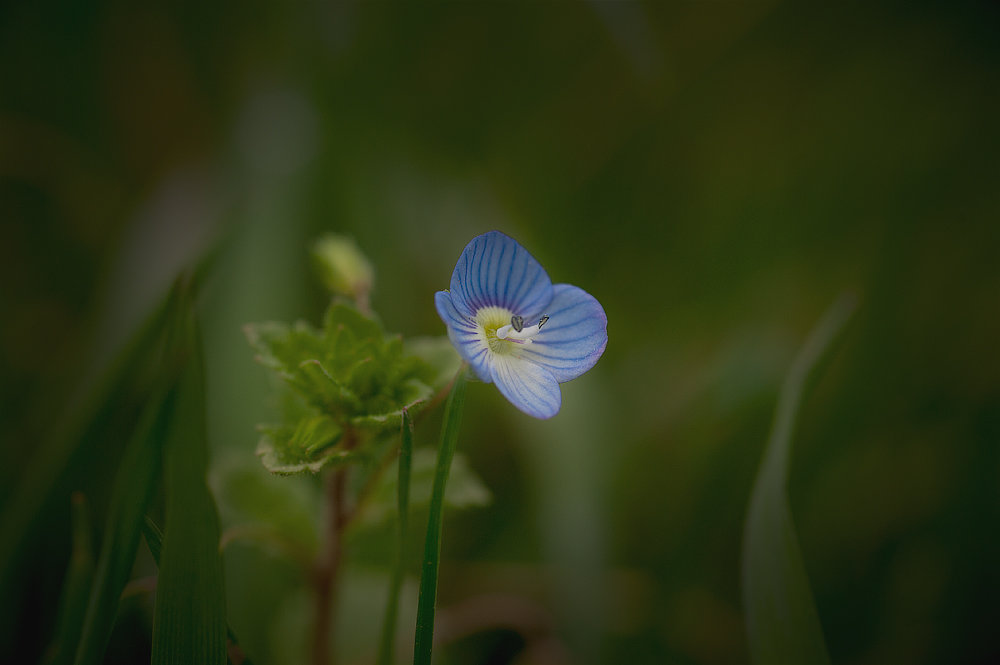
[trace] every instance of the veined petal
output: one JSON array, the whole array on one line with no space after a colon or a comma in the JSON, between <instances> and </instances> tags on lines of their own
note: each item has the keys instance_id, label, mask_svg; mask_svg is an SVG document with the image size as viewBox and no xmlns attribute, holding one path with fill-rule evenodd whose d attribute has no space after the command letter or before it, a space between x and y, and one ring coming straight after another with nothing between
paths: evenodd
<instances>
[{"instance_id":1,"label":"veined petal","mask_svg":"<svg viewBox=\"0 0 1000 665\"><path fill-rule=\"evenodd\" d=\"M561 405L561 392L556 379L548 369L525 359L512 355L493 355L490 363L493 380L502 394L516 407L527 414L540 419L547 419L557 414Z\"/></svg>"},{"instance_id":2,"label":"veined petal","mask_svg":"<svg viewBox=\"0 0 1000 665\"><path fill-rule=\"evenodd\" d=\"M595 298L578 287L566 284L558 284L553 287L555 296L545 312L549 317L542 330L533 338L533 343L519 350L519 357L545 367L559 383L578 377L592 367L602 355L607 343L607 319L603 308Z\"/></svg>"},{"instance_id":3,"label":"veined petal","mask_svg":"<svg viewBox=\"0 0 1000 665\"><path fill-rule=\"evenodd\" d=\"M537 317L553 298L553 289L550 278L536 259L515 240L498 231L492 231L475 238L467 245L459 259L452 276L450 290L455 308L464 315L471 316L484 307L496 306L505 308L526 318Z\"/></svg>"},{"instance_id":4,"label":"veined petal","mask_svg":"<svg viewBox=\"0 0 1000 665\"><path fill-rule=\"evenodd\" d=\"M446 291L435 292L435 305L440 317L446 325L449 338L461 356L470 365L481 380L488 383L492 381L490 370L488 364L489 350L474 320L461 314L456 308L451 294Z\"/></svg>"}]
</instances>

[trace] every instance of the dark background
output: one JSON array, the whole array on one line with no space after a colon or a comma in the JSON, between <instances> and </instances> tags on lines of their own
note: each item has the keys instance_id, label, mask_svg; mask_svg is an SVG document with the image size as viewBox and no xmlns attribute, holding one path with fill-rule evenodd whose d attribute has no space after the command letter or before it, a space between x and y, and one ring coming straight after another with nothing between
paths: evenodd
<instances>
[{"instance_id":1,"label":"dark background","mask_svg":"<svg viewBox=\"0 0 1000 665\"><path fill-rule=\"evenodd\" d=\"M352 234L377 267L373 304L388 328L409 335L444 334L431 302L469 238L495 227L515 236L558 281L578 284L602 301L609 319L608 351L594 370L564 387L564 410L553 422L531 422L489 386L471 385L460 448L495 496L491 507L455 512L446 520L442 612L478 600L487 610L485 627L441 650L442 662L732 663L748 661L738 576L742 521L782 377L812 324L843 290L859 296L859 310L805 401L790 472L790 500L829 649L835 663L995 662L999 657L1000 473L1000 307L999 12L995 3L892 3L802 7L792 3L438 3L414 8L381 3L6 3L0 11L0 501L12 501L13 483L81 385L159 299L174 273L212 245L221 249L202 294L214 483L225 527L238 521L227 508L226 469L256 473L254 424L272 418L268 375L254 360L239 328L249 320L319 318L326 300L306 260L309 241L328 230ZM21 565L19 593L4 600L4 639L31 662L48 641L68 552L68 492L84 490L99 528L121 441L92 441L61 480ZM226 549L230 622L257 663L297 663L309 614L302 578L280 555L250 543ZM341 607L344 662L371 660L389 556L377 535L358 534ZM107 662L132 662L148 651L149 601L140 597L124 604ZM311 505L314 483L299 477L267 485ZM433 445L438 419L418 429L418 444ZM506 610L529 628L514 630L502 621ZM142 549L136 575L150 566Z\"/></svg>"}]
</instances>

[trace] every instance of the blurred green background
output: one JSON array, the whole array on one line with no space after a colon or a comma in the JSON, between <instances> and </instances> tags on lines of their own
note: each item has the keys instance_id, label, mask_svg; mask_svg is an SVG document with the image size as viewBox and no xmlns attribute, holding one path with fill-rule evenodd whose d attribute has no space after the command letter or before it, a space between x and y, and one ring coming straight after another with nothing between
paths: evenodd
<instances>
[{"instance_id":1,"label":"blurred green background","mask_svg":"<svg viewBox=\"0 0 1000 665\"><path fill-rule=\"evenodd\" d=\"M856 293L859 310L805 400L789 477L791 505L831 656L836 663L983 663L1000 661L1000 481L1000 159L1000 11L995 3L889 3L828 7L790 3L437 3L417 7L382 3L40 2L7 3L0 11L0 456L0 498L7 507L23 468L81 391L161 297L174 274L212 246L220 249L202 292L214 486L225 528L242 523L228 479L244 476L272 520L309 523L316 487L309 479L270 479L254 459L255 424L274 418L272 385L241 335L246 321L319 319L327 298L310 272L307 245L325 230L352 234L377 267L373 305L388 329L410 336L444 334L431 302L471 237L495 227L515 237L543 263L554 281L578 284L602 301L609 319L608 349L596 369L564 387L564 411L551 422L530 421L484 384L471 385L459 449L495 496L491 506L446 514L439 629L448 633L441 663L735 663L749 660L738 581L742 520L782 378L809 329L841 291ZM135 400L125 394L110 437L85 441L51 495L19 560L15 592L0 600L0 651L33 663L49 640L69 549L69 494L83 490L99 527ZM299 663L309 607L302 574L286 556L258 543L239 541L225 553L230 624L257 663ZM391 555L385 529L373 528L350 542L339 638L344 663L371 663ZM151 600L139 594L122 605L107 663L148 660ZM412 631L418 542L400 620ZM440 413L418 424L417 445L435 445ZM135 575L148 575L152 564L142 545Z\"/></svg>"}]
</instances>

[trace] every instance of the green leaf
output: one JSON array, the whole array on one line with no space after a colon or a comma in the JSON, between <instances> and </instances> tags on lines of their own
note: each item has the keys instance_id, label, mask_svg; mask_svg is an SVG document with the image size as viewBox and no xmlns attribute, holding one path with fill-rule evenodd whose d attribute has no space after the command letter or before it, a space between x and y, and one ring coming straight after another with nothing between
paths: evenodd
<instances>
[{"instance_id":1,"label":"green leaf","mask_svg":"<svg viewBox=\"0 0 1000 665\"><path fill-rule=\"evenodd\" d=\"M318 542L318 527L315 507L320 499L315 487L310 482L296 482L274 476L251 458L245 456L220 464L213 464L211 484L219 501L219 507L225 524L232 525L237 532L273 536L281 540L279 547L287 545L293 548L301 559L313 560Z\"/></svg>"},{"instance_id":2,"label":"green leaf","mask_svg":"<svg viewBox=\"0 0 1000 665\"><path fill-rule=\"evenodd\" d=\"M743 597L751 655L755 663L828 663L829 659L788 503L786 488L793 427L807 379L811 371L850 316L854 306L853 298L843 295L830 309L814 330L796 358L781 391L771 435L751 494L745 529L742 556Z\"/></svg>"},{"instance_id":3,"label":"green leaf","mask_svg":"<svg viewBox=\"0 0 1000 665\"><path fill-rule=\"evenodd\" d=\"M76 493L72 496L72 547L68 569L63 587L54 640L44 661L48 665L62 665L72 663L75 651L79 640L95 566L90 522L87 513L85 500L82 494Z\"/></svg>"},{"instance_id":4,"label":"green leaf","mask_svg":"<svg viewBox=\"0 0 1000 665\"><path fill-rule=\"evenodd\" d=\"M125 451L124 457L115 479L93 586L84 618L80 642L74 662L78 665L88 665L101 663L121 596L135 557L141 523L157 483L162 449L173 410L175 391L171 387L150 400Z\"/></svg>"},{"instance_id":5,"label":"green leaf","mask_svg":"<svg viewBox=\"0 0 1000 665\"><path fill-rule=\"evenodd\" d=\"M352 344L356 345L364 341L372 341L380 343L383 339L384 333L378 321L363 314L354 307L344 302L335 302L327 310L324 317L324 329L327 334L328 341L343 331L347 331L350 335L343 344Z\"/></svg>"},{"instance_id":6,"label":"green leaf","mask_svg":"<svg viewBox=\"0 0 1000 665\"><path fill-rule=\"evenodd\" d=\"M162 541L163 537L162 530L147 516L145 516L141 528L144 539L157 567L159 566L160 557L162 549Z\"/></svg>"},{"instance_id":7,"label":"green leaf","mask_svg":"<svg viewBox=\"0 0 1000 665\"><path fill-rule=\"evenodd\" d=\"M321 415L301 419L294 426L278 425L264 425L257 427L261 432L257 453L265 467L272 473L286 475L307 472L317 473L328 466L349 461L356 453L337 446L344 430L330 417Z\"/></svg>"},{"instance_id":8,"label":"green leaf","mask_svg":"<svg viewBox=\"0 0 1000 665\"><path fill-rule=\"evenodd\" d=\"M226 628L222 562L219 550L220 528L215 505L206 483L208 461L204 379L199 336L194 318L193 304L187 299L181 312L181 344L186 356L178 390L177 405L165 451L166 526L159 559L159 574L153 622L151 662L155 665L178 663L198 663L221 665L226 664Z\"/></svg>"},{"instance_id":9,"label":"green leaf","mask_svg":"<svg viewBox=\"0 0 1000 665\"><path fill-rule=\"evenodd\" d=\"M401 425L403 411L417 411L433 396L434 391L431 387L419 380L413 379L408 381L400 388L398 400L403 402L402 406L383 413L371 413L351 418L351 424L364 429L383 430Z\"/></svg>"},{"instance_id":10,"label":"green leaf","mask_svg":"<svg viewBox=\"0 0 1000 665\"><path fill-rule=\"evenodd\" d=\"M411 347L432 357L438 366L429 365L396 335L386 335L378 321L346 303L335 302L327 310L322 331L318 331L303 322L291 327L278 322L245 326L248 341L257 352L257 359L280 376L297 399L282 398L281 403L295 407L285 411L283 424L261 426L258 453L267 469L278 474L315 473L332 464L355 461L367 454L365 447L400 426L404 409L412 414L430 402L437 388L441 366L454 367L455 351L445 351L439 342L427 342ZM337 448L341 432L350 429L362 434L359 449L352 451Z\"/></svg>"}]
</instances>

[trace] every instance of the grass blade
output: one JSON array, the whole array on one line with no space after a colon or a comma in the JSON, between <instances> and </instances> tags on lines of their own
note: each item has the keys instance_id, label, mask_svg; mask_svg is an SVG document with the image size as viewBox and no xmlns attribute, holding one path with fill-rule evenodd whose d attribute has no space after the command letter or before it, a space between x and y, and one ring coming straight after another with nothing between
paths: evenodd
<instances>
[{"instance_id":1,"label":"grass blade","mask_svg":"<svg viewBox=\"0 0 1000 665\"><path fill-rule=\"evenodd\" d=\"M82 494L76 493L71 498L72 548L68 569L63 588L54 640L44 660L45 665L67 665L72 662L79 639L86 609L95 566L90 519L87 513L86 503Z\"/></svg>"},{"instance_id":2,"label":"grass blade","mask_svg":"<svg viewBox=\"0 0 1000 665\"><path fill-rule=\"evenodd\" d=\"M167 521L159 557L159 575L153 625L152 664L194 663L222 665L226 664L226 627L222 564L219 548L220 530L216 506L206 484L208 458L204 379L199 337L190 300L182 303L180 334L184 356L178 391L175 415L165 447L165 482Z\"/></svg>"},{"instance_id":3,"label":"grass blade","mask_svg":"<svg viewBox=\"0 0 1000 665\"><path fill-rule=\"evenodd\" d=\"M70 467L82 443L90 438L96 423L100 423L119 408L119 397L130 392L152 392L154 384L143 377L139 368L148 368L147 359L155 359L162 351L163 333L175 308L179 287L175 284L161 299L113 357L106 369L91 372L84 378L62 417L58 418L52 431L41 443L38 450L28 463L0 516L0 596L7 597L9 583L35 534L46 522L38 517ZM190 289L202 281L212 268L223 245L221 239L197 261L191 272Z\"/></svg>"},{"instance_id":4,"label":"grass blade","mask_svg":"<svg viewBox=\"0 0 1000 665\"><path fill-rule=\"evenodd\" d=\"M143 526L142 532L155 563L159 566L163 535L161 530L150 518L146 517ZM229 662L235 665L253 665L252 661L242 651L239 646L239 642L233 630L227 625L227 632L229 657Z\"/></svg>"},{"instance_id":5,"label":"grass blade","mask_svg":"<svg viewBox=\"0 0 1000 665\"><path fill-rule=\"evenodd\" d=\"M101 662L109 639L121 592L125 585L135 557L141 523L155 489L160 469L161 451L173 407L174 391L169 389L161 392L149 402L125 451L125 456L116 476L94 582L83 623L80 643L75 658L76 665L93 665Z\"/></svg>"},{"instance_id":6,"label":"grass blade","mask_svg":"<svg viewBox=\"0 0 1000 665\"><path fill-rule=\"evenodd\" d=\"M10 576L15 574L26 545L31 541L34 532L45 523L36 519L67 469L74 454L95 422L99 422L119 406L116 397L125 391L125 387L135 381L136 368L156 353L162 339L162 333L170 298L168 295L141 326L101 377L82 387L78 394L82 396L67 409L67 415L58 419L55 428L29 462L0 517L0 589L5 594Z\"/></svg>"},{"instance_id":7,"label":"grass blade","mask_svg":"<svg viewBox=\"0 0 1000 665\"><path fill-rule=\"evenodd\" d=\"M751 495L744 533L742 557L743 598L751 655L754 663L829 663L829 658L790 512L786 489L792 433L806 383L812 370L846 322L854 308L854 298L844 295L836 301L813 331L797 356L781 390L772 431Z\"/></svg>"},{"instance_id":8,"label":"grass blade","mask_svg":"<svg viewBox=\"0 0 1000 665\"><path fill-rule=\"evenodd\" d=\"M399 597L405 569L406 537L408 522L409 498L413 451L413 424L409 412L404 408L402 413L401 442L399 455L397 493L398 502L397 506L398 522L397 561L392 575L384 619L377 663L381 665L390 665L393 659L395 634L398 612Z\"/></svg>"},{"instance_id":9,"label":"grass blade","mask_svg":"<svg viewBox=\"0 0 1000 665\"><path fill-rule=\"evenodd\" d=\"M414 665L430 665L431 661L438 574L441 548L441 532L443 517L445 491L451 464L457 445L458 434L466 390L466 368L463 364L454 383L445 408L443 428L430 506L419 594L414 650Z\"/></svg>"}]
</instances>

